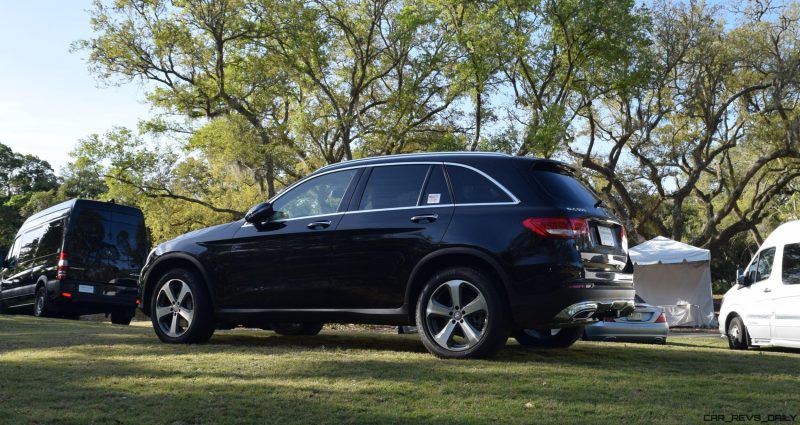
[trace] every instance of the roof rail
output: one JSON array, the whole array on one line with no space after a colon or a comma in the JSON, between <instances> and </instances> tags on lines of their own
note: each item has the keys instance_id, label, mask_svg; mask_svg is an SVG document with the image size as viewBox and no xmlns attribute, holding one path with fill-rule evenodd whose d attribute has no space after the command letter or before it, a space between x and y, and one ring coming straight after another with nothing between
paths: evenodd
<instances>
[{"instance_id":1,"label":"roof rail","mask_svg":"<svg viewBox=\"0 0 800 425\"><path fill-rule=\"evenodd\" d=\"M386 159L399 158L438 156L460 156L464 155L489 156L512 157L508 154L499 152L483 152L479 151L475 152L471 151L457 151L453 152L424 152L401 154L387 155L347 160L321 167L320 170L324 170L341 164L348 164L382 160Z\"/></svg>"}]
</instances>

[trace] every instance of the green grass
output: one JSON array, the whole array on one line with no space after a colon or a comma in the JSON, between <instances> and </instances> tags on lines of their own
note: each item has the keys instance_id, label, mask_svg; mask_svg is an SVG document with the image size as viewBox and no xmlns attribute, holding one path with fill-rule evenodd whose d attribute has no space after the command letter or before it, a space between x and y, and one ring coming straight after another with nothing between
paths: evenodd
<instances>
[{"instance_id":1,"label":"green grass","mask_svg":"<svg viewBox=\"0 0 800 425\"><path fill-rule=\"evenodd\" d=\"M79 423L176 424L269 423L291 424L350 423L380 424L393 423L700 423L706 414L800 414L800 352L772 350L730 352L721 338L672 338L667 346L581 342L566 350L526 350L511 342L494 360L444 361L427 354L416 336L330 331L315 337L282 337L266 331L239 330L218 332L207 345L177 346L159 343L149 326L120 327L104 323L0 315L0 423L41 424Z\"/></svg>"}]
</instances>

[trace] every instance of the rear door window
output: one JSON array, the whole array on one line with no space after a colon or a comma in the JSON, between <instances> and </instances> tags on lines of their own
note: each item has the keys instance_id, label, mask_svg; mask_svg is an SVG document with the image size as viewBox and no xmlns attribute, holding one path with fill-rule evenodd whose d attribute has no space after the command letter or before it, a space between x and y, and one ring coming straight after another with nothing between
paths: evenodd
<instances>
[{"instance_id":1,"label":"rear door window","mask_svg":"<svg viewBox=\"0 0 800 425\"><path fill-rule=\"evenodd\" d=\"M782 279L785 284L800 284L800 243L789 244L784 247L782 262Z\"/></svg>"},{"instance_id":2,"label":"rear door window","mask_svg":"<svg viewBox=\"0 0 800 425\"><path fill-rule=\"evenodd\" d=\"M437 165L431 169L429 178L422 196L421 205L445 205L453 203L442 166Z\"/></svg>"},{"instance_id":3,"label":"rear door window","mask_svg":"<svg viewBox=\"0 0 800 425\"><path fill-rule=\"evenodd\" d=\"M358 210L369 210L408 207L417 206L421 190L429 169L430 165L393 165L376 167L372 170L360 201Z\"/></svg>"},{"instance_id":4,"label":"rear door window","mask_svg":"<svg viewBox=\"0 0 800 425\"><path fill-rule=\"evenodd\" d=\"M447 165L447 172L451 183L456 204L474 204L497 203L513 202L513 200L496 184L477 172L464 167Z\"/></svg>"},{"instance_id":5,"label":"rear door window","mask_svg":"<svg viewBox=\"0 0 800 425\"><path fill-rule=\"evenodd\" d=\"M120 268L128 268L134 265L143 266L144 257L147 253L147 247L148 243L144 223L142 216L127 214L115 211L112 215L111 229L111 242L115 249L113 260L124 263Z\"/></svg>"}]
</instances>

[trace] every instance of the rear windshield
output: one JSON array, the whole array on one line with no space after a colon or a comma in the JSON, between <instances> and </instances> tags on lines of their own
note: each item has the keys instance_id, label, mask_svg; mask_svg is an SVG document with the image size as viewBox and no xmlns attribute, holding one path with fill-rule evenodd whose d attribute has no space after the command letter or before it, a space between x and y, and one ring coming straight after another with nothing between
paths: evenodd
<instances>
[{"instance_id":1,"label":"rear windshield","mask_svg":"<svg viewBox=\"0 0 800 425\"><path fill-rule=\"evenodd\" d=\"M117 262L129 264L134 263L141 266L147 253L147 240L143 217L139 215L129 214L117 211L108 211L85 208L77 211L71 219L73 221L68 242L68 252L72 258L80 258L84 263L101 262Z\"/></svg>"},{"instance_id":2,"label":"rear windshield","mask_svg":"<svg viewBox=\"0 0 800 425\"><path fill-rule=\"evenodd\" d=\"M593 193L574 177L565 173L552 170L533 170L532 175L535 182L553 199L561 205L586 208L593 208L599 199Z\"/></svg>"}]
</instances>

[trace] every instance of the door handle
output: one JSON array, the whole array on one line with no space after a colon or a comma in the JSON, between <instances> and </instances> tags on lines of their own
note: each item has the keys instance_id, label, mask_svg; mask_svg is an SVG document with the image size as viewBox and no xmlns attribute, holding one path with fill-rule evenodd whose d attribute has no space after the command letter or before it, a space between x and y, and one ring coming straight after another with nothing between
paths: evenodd
<instances>
[{"instance_id":1,"label":"door handle","mask_svg":"<svg viewBox=\"0 0 800 425\"><path fill-rule=\"evenodd\" d=\"M410 219L411 222L416 223L420 223L424 222L428 223L435 222L438 218L438 214L430 214L426 215L422 215L414 216Z\"/></svg>"},{"instance_id":2,"label":"door handle","mask_svg":"<svg viewBox=\"0 0 800 425\"><path fill-rule=\"evenodd\" d=\"M317 221L307 224L307 228L313 230L317 230L326 228L330 226L332 221L328 220L320 220L322 221Z\"/></svg>"},{"instance_id":3,"label":"door handle","mask_svg":"<svg viewBox=\"0 0 800 425\"><path fill-rule=\"evenodd\" d=\"M763 292L768 293L772 292L773 291L769 288L765 288L763 291Z\"/></svg>"}]
</instances>

